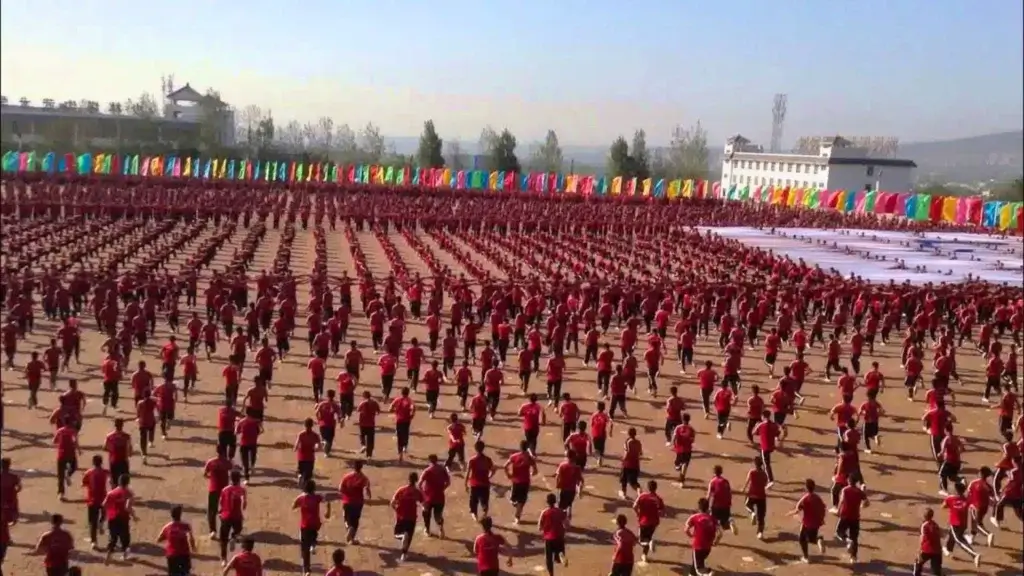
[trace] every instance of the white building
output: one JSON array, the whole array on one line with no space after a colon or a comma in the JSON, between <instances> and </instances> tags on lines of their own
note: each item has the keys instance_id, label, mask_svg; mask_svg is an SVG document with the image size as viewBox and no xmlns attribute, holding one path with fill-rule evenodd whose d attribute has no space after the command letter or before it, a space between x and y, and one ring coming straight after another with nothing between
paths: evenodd
<instances>
[{"instance_id":1,"label":"white building","mask_svg":"<svg viewBox=\"0 0 1024 576\"><path fill-rule=\"evenodd\" d=\"M236 143L234 112L227 104L215 97L201 94L187 83L183 87L176 89L165 95L165 100L163 114L165 118L180 122L192 123L197 125L213 119L217 132L216 139L219 144L226 146L232 146Z\"/></svg>"},{"instance_id":2,"label":"white building","mask_svg":"<svg viewBox=\"0 0 1024 576\"><path fill-rule=\"evenodd\" d=\"M854 191L873 190L906 192L911 189L913 172L917 165L912 160L869 157L867 149L854 147L850 142L838 136L821 140L818 155L783 153L766 153L761 146L754 145L744 137L737 135L728 140L724 150L722 170L722 186L726 189L734 185L738 187L774 186Z\"/></svg>"}]
</instances>

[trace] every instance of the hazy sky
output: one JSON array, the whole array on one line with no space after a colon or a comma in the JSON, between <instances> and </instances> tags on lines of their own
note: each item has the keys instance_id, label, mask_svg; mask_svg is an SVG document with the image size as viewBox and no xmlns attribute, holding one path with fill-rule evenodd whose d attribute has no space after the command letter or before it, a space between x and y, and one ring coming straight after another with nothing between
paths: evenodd
<instances>
[{"instance_id":1,"label":"hazy sky","mask_svg":"<svg viewBox=\"0 0 1024 576\"><path fill-rule=\"evenodd\" d=\"M312 120L324 114L357 127L373 120L389 136L415 136L430 117L443 137L475 141L484 125L507 126L524 142L542 138L548 127L556 130L564 144L603 144L643 127L655 143L667 141L672 125L701 120L716 140L738 132L763 142L769 137L773 93L790 95L785 141L807 134L894 135L905 142L963 136L1021 128L1024 96L1024 11L1021 0L735 0L717 3L707 0L434 0L308 0L304 2L174 0L166 3L113 0L4 1L0 7L0 85L7 98L120 100L160 88L160 74L169 73L201 90L213 86L237 109L253 103L272 110L277 121Z\"/></svg>"}]
</instances>

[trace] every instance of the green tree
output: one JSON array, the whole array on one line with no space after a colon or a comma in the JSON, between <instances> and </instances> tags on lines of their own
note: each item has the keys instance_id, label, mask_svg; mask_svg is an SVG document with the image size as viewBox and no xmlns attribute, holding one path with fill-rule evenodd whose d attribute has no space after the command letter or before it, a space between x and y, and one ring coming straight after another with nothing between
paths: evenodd
<instances>
[{"instance_id":1,"label":"green tree","mask_svg":"<svg viewBox=\"0 0 1024 576\"><path fill-rule=\"evenodd\" d=\"M374 164L378 164L383 160L388 153L388 149L378 127L370 121L359 135L359 147L366 163Z\"/></svg>"},{"instance_id":2,"label":"green tree","mask_svg":"<svg viewBox=\"0 0 1024 576\"><path fill-rule=\"evenodd\" d=\"M489 127L482 136L482 142L486 142L487 169L491 171L518 172L522 169L515 151L517 144L515 136L506 128L499 134L495 134Z\"/></svg>"},{"instance_id":3,"label":"green tree","mask_svg":"<svg viewBox=\"0 0 1024 576\"><path fill-rule=\"evenodd\" d=\"M443 148L443 141L438 135L432 120L427 120L424 124L423 132L420 137L416 158L420 167L439 168L445 166L445 159L442 152Z\"/></svg>"},{"instance_id":4,"label":"green tree","mask_svg":"<svg viewBox=\"0 0 1024 576\"><path fill-rule=\"evenodd\" d=\"M709 172L709 153L707 145L707 133L699 120L695 125L687 128L676 126L673 130L670 145L667 151L666 166L666 179L707 179Z\"/></svg>"},{"instance_id":5,"label":"green tree","mask_svg":"<svg viewBox=\"0 0 1024 576\"><path fill-rule=\"evenodd\" d=\"M644 130L640 129L634 133L631 150L629 155L632 160L632 172L631 176L643 180L650 177L650 160L646 142L646 135Z\"/></svg>"},{"instance_id":6,"label":"green tree","mask_svg":"<svg viewBox=\"0 0 1024 576\"><path fill-rule=\"evenodd\" d=\"M617 177L630 178L633 174L633 160L629 153L629 145L623 136L619 136L611 145L609 152L607 164L607 175L611 178Z\"/></svg>"},{"instance_id":7,"label":"green tree","mask_svg":"<svg viewBox=\"0 0 1024 576\"><path fill-rule=\"evenodd\" d=\"M531 169L540 172L561 172L564 160L563 155L556 132L553 130L548 130L544 143L536 148L533 153L530 164Z\"/></svg>"},{"instance_id":8,"label":"green tree","mask_svg":"<svg viewBox=\"0 0 1024 576\"><path fill-rule=\"evenodd\" d=\"M1015 180L997 185L990 191L989 199L1008 202L1020 202L1024 201L1024 178L1017 178Z\"/></svg>"},{"instance_id":9,"label":"green tree","mask_svg":"<svg viewBox=\"0 0 1024 576\"><path fill-rule=\"evenodd\" d=\"M461 144L456 140L451 140L446 143L446 149L445 156L446 164L451 170L456 171L464 170L466 166L466 159L463 154L461 148Z\"/></svg>"}]
</instances>

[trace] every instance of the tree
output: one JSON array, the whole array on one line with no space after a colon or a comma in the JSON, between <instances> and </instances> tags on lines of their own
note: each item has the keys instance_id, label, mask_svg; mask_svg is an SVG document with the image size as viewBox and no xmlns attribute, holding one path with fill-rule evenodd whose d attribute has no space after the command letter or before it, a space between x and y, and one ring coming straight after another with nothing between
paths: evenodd
<instances>
[{"instance_id":1,"label":"tree","mask_svg":"<svg viewBox=\"0 0 1024 576\"><path fill-rule=\"evenodd\" d=\"M287 123L280 131L279 138L281 142L288 151L294 153L301 152L304 148L302 129L301 125L297 121L293 120Z\"/></svg>"},{"instance_id":2,"label":"tree","mask_svg":"<svg viewBox=\"0 0 1024 576\"><path fill-rule=\"evenodd\" d=\"M266 150L271 147L275 136L275 124L272 114L269 110L265 116L260 119L257 129L256 136L257 143L260 150Z\"/></svg>"},{"instance_id":3,"label":"tree","mask_svg":"<svg viewBox=\"0 0 1024 576\"><path fill-rule=\"evenodd\" d=\"M644 130L640 129L635 132L630 153L632 168L632 176L642 180L646 179L650 177L650 164L646 141L646 135Z\"/></svg>"},{"instance_id":4,"label":"tree","mask_svg":"<svg viewBox=\"0 0 1024 576\"><path fill-rule=\"evenodd\" d=\"M445 155L446 165L454 171L464 170L466 167L465 159L462 152L460 143L456 140L451 140L447 142Z\"/></svg>"},{"instance_id":5,"label":"tree","mask_svg":"<svg viewBox=\"0 0 1024 576\"><path fill-rule=\"evenodd\" d=\"M439 168L445 166L445 159L442 153L443 145L443 141L438 135L432 120L427 120L424 124L423 131L420 138L416 158L417 162L420 167Z\"/></svg>"},{"instance_id":6,"label":"tree","mask_svg":"<svg viewBox=\"0 0 1024 576\"><path fill-rule=\"evenodd\" d=\"M51 98L44 98L42 101L43 107L46 109L54 109L55 107L55 100Z\"/></svg>"},{"instance_id":7,"label":"tree","mask_svg":"<svg viewBox=\"0 0 1024 576\"><path fill-rule=\"evenodd\" d=\"M542 172L561 172L563 164L563 155L556 132L553 130L548 130L543 144L536 148L533 153L531 160L531 169Z\"/></svg>"},{"instance_id":8,"label":"tree","mask_svg":"<svg viewBox=\"0 0 1024 576\"><path fill-rule=\"evenodd\" d=\"M333 119L327 116L322 116L317 120L315 135L315 139L317 146L321 149L323 154L327 154L333 149L334 133L334 124Z\"/></svg>"},{"instance_id":9,"label":"tree","mask_svg":"<svg viewBox=\"0 0 1024 576\"><path fill-rule=\"evenodd\" d=\"M335 154L335 160L344 163L355 163L360 162L360 154L356 136L353 130L346 124L342 124L336 128L333 138L333 142Z\"/></svg>"},{"instance_id":10,"label":"tree","mask_svg":"<svg viewBox=\"0 0 1024 576\"><path fill-rule=\"evenodd\" d=\"M517 144L515 136L506 128L500 134L490 139L490 147L486 149L489 171L519 172L521 168L520 163L516 155L515 151Z\"/></svg>"},{"instance_id":11,"label":"tree","mask_svg":"<svg viewBox=\"0 0 1024 576\"><path fill-rule=\"evenodd\" d=\"M199 104L201 113L199 143L200 147L209 152L219 149L227 137L226 131L234 126L228 126L231 119L230 109L221 98L219 93L212 89L208 89ZM130 107L126 106L126 110L130 113L144 117L152 118L156 116L147 116L148 112L146 107L145 98L148 94L144 94L139 100L143 102L135 105L135 111ZM156 111L155 102L150 110Z\"/></svg>"},{"instance_id":12,"label":"tree","mask_svg":"<svg viewBox=\"0 0 1024 576\"><path fill-rule=\"evenodd\" d=\"M632 178L633 160L629 153L629 145L624 137L620 136L613 141L610 147L607 164L607 172L609 177L615 177Z\"/></svg>"},{"instance_id":13,"label":"tree","mask_svg":"<svg viewBox=\"0 0 1024 576\"><path fill-rule=\"evenodd\" d=\"M707 133L699 120L694 126L686 128L677 125L673 130L672 137L667 156L667 173L666 178L675 179L706 179L709 172L709 153L707 145Z\"/></svg>"},{"instance_id":14,"label":"tree","mask_svg":"<svg viewBox=\"0 0 1024 576\"><path fill-rule=\"evenodd\" d=\"M122 114L123 108L121 103L112 101L113 102L108 102L107 107L107 113L113 115L118 115Z\"/></svg>"},{"instance_id":15,"label":"tree","mask_svg":"<svg viewBox=\"0 0 1024 576\"><path fill-rule=\"evenodd\" d=\"M4 106L8 105L8 100L7 96L0 95L0 105L4 105Z\"/></svg>"},{"instance_id":16,"label":"tree","mask_svg":"<svg viewBox=\"0 0 1024 576\"><path fill-rule=\"evenodd\" d=\"M236 137L247 145L251 150L255 150L257 146L259 124L263 117L262 109L257 105L249 105L242 109L239 115L236 131Z\"/></svg>"},{"instance_id":17,"label":"tree","mask_svg":"<svg viewBox=\"0 0 1024 576\"><path fill-rule=\"evenodd\" d=\"M160 111L156 101L150 93L144 92L135 100L129 99L125 102L124 107L128 114L143 118L154 118L160 115Z\"/></svg>"},{"instance_id":18,"label":"tree","mask_svg":"<svg viewBox=\"0 0 1024 576\"><path fill-rule=\"evenodd\" d=\"M379 164L388 151L383 138L378 127L371 122L364 127L359 136L359 147L367 162L371 164Z\"/></svg>"},{"instance_id":19,"label":"tree","mask_svg":"<svg viewBox=\"0 0 1024 576\"><path fill-rule=\"evenodd\" d=\"M1024 201L1024 178L1019 177L1014 180L997 185L990 191L989 199L994 200L1008 202L1020 202Z\"/></svg>"},{"instance_id":20,"label":"tree","mask_svg":"<svg viewBox=\"0 0 1024 576\"><path fill-rule=\"evenodd\" d=\"M19 100L19 105L22 107L27 107L29 106L31 102L28 98L22 96Z\"/></svg>"}]
</instances>

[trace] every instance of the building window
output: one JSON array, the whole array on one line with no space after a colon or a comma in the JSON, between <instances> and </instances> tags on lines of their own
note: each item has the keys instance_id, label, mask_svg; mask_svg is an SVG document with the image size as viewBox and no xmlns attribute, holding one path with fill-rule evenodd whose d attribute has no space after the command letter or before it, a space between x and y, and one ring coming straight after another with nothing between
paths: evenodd
<instances>
[{"instance_id":1,"label":"building window","mask_svg":"<svg viewBox=\"0 0 1024 576\"><path fill-rule=\"evenodd\" d=\"M809 187L808 186L808 182L807 181L803 181L802 183L802 187L805 188Z\"/></svg>"},{"instance_id":2,"label":"building window","mask_svg":"<svg viewBox=\"0 0 1024 576\"><path fill-rule=\"evenodd\" d=\"M773 178L769 178L768 184L770 185L774 185L775 181L775 179Z\"/></svg>"},{"instance_id":3,"label":"building window","mask_svg":"<svg viewBox=\"0 0 1024 576\"><path fill-rule=\"evenodd\" d=\"M788 172L792 172L793 170L793 164L791 163L787 163L786 166L786 171Z\"/></svg>"},{"instance_id":4,"label":"building window","mask_svg":"<svg viewBox=\"0 0 1024 576\"><path fill-rule=\"evenodd\" d=\"M813 168L813 172L814 174L818 174L819 170L819 167L815 165Z\"/></svg>"},{"instance_id":5,"label":"building window","mask_svg":"<svg viewBox=\"0 0 1024 576\"><path fill-rule=\"evenodd\" d=\"M776 171L777 164L776 162L772 162L770 168L771 171Z\"/></svg>"},{"instance_id":6,"label":"building window","mask_svg":"<svg viewBox=\"0 0 1024 576\"><path fill-rule=\"evenodd\" d=\"M868 166L866 170L866 175L869 177L874 176L874 166Z\"/></svg>"},{"instance_id":7,"label":"building window","mask_svg":"<svg viewBox=\"0 0 1024 576\"><path fill-rule=\"evenodd\" d=\"M796 172L799 173L801 172L801 164L796 164L795 169Z\"/></svg>"}]
</instances>

